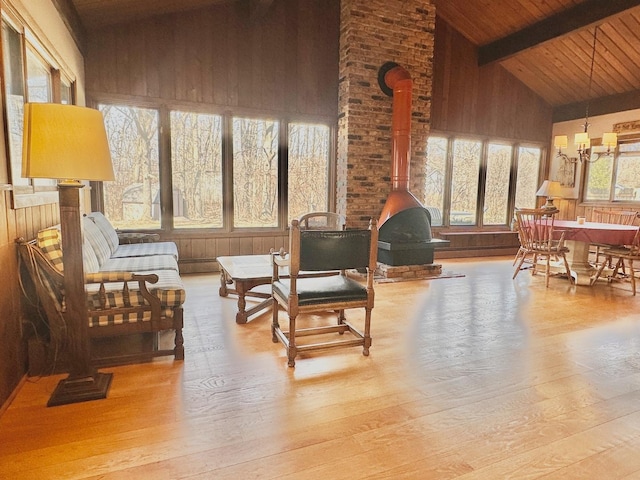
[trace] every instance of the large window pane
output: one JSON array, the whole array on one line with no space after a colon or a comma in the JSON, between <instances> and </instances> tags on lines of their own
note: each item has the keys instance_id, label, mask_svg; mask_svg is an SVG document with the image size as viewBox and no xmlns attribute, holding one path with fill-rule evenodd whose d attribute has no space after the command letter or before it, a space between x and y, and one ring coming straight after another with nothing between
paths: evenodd
<instances>
[{"instance_id":1,"label":"large window pane","mask_svg":"<svg viewBox=\"0 0 640 480\"><path fill-rule=\"evenodd\" d=\"M329 207L329 161L330 131L329 126L294 123L290 123L289 128L288 151L288 213L289 221L305 213L317 211L327 211Z\"/></svg>"},{"instance_id":2,"label":"large window pane","mask_svg":"<svg viewBox=\"0 0 640 480\"><path fill-rule=\"evenodd\" d=\"M627 154L621 155L618 159L614 196L614 200L621 201L635 201L640 200L640 154Z\"/></svg>"},{"instance_id":3,"label":"large window pane","mask_svg":"<svg viewBox=\"0 0 640 480\"><path fill-rule=\"evenodd\" d=\"M222 138L222 116L173 111L170 115L171 123L171 133L174 227L179 228L219 228L223 226Z\"/></svg>"},{"instance_id":4,"label":"large window pane","mask_svg":"<svg viewBox=\"0 0 640 480\"><path fill-rule=\"evenodd\" d=\"M100 105L99 109L103 112L114 167L115 181L104 183L104 202L105 214L116 228L158 228L160 224L159 159L158 111L151 109L110 105Z\"/></svg>"},{"instance_id":5,"label":"large window pane","mask_svg":"<svg viewBox=\"0 0 640 480\"><path fill-rule=\"evenodd\" d=\"M480 164L481 152L481 142L477 141L463 140L455 140L453 148L453 160L451 194L450 225L471 225L476 224L476 213L478 190L478 176Z\"/></svg>"},{"instance_id":6,"label":"large window pane","mask_svg":"<svg viewBox=\"0 0 640 480\"><path fill-rule=\"evenodd\" d=\"M46 103L51 102L52 94L51 70L30 48L27 52L27 75L28 101L31 103Z\"/></svg>"},{"instance_id":7,"label":"large window pane","mask_svg":"<svg viewBox=\"0 0 640 480\"><path fill-rule=\"evenodd\" d=\"M588 165L585 195L585 200L593 201L600 200L609 201L611 198L611 191L614 161L613 156L601 157L598 161Z\"/></svg>"},{"instance_id":8,"label":"large window pane","mask_svg":"<svg viewBox=\"0 0 640 480\"><path fill-rule=\"evenodd\" d=\"M536 147L519 147L518 152L518 161L517 176L515 198L515 208L536 208L536 193L539 187L539 176L541 157L541 149Z\"/></svg>"},{"instance_id":9,"label":"large window pane","mask_svg":"<svg viewBox=\"0 0 640 480\"><path fill-rule=\"evenodd\" d=\"M233 174L234 206L234 227L278 227L278 222L278 157L277 153L278 139L278 121L242 118L234 117L233 122Z\"/></svg>"},{"instance_id":10,"label":"large window pane","mask_svg":"<svg viewBox=\"0 0 640 480\"><path fill-rule=\"evenodd\" d=\"M512 151L512 147L508 145L489 144L488 149L483 220L483 225L505 225L507 222L507 218L509 191L509 183L511 167Z\"/></svg>"},{"instance_id":11,"label":"large window pane","mask_svg":"<svg viewBox=\"0 0 640 480\"><path fill-rule=\"evenodd\" d=\"M435 207L442 213L444 209L444 194L445 182L448 139L443 137L430 137L427 142L426 163L426 177L424 197L424 204L428 207ZM442 226L441 216L439 219L432 216L432 226Z\"/></svg>"},{"instance_id":12,"label":"large window pane","mask_svg":"<svg viewBox=\"0 0 640 480\"><path fill-rule=\"evenodd\" d=\"M6 101L8 141L12 175L11 181L14 187L30 185L29 179L21 176L22 162L23 118L24 112L24 81L22 47L22 40L20 34L6 23L2 21L2 36Z\"/></svg>"}]
</instances>

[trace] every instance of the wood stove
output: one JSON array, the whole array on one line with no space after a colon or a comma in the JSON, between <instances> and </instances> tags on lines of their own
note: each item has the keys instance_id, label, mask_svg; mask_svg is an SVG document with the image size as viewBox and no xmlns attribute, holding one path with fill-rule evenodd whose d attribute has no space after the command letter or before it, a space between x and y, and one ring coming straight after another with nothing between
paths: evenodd
<instances>
[{"instance_id":1,"label":"wood stove","mask_svg":"<svg viewBox=\"0 0 640 480\"><path fill-rule=\"evenodd\" d=\"M387 62L379 69L378 80L381 90L386 94L393 97L392 122L392 188L387 198L378 222L379 231L378 250L378 261L390 265L420 265L433 263L434 249L440 246L448 245L450 241L432 238L430 213L409 190L409 172L410 168L412 79L405 69L393 62Z\"/></svg>"}]
</instances>

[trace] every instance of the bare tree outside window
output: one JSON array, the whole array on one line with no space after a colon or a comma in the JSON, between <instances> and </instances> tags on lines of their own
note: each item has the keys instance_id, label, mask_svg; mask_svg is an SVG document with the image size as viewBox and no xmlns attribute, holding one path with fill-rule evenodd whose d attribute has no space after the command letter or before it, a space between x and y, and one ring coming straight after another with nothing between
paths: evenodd
<instances>
[{"instance_id":1,"label":"bare tree outside window","mask_svg":"<svg viewBox=\"0 0 640 480\"><path fill-rule=\"evenodd\" d=\"M513 149L510 145L498 144L489 144L487 154L487 169L485 187L483 225L506 225L508 213L509 185Z\"/></svg>"},{"instance_id":2,"label":"bare tree outside window","mask_svg":"<svg viewBox=\"0 0 640 480\"><path fill-rule=\"evenodd\" d=\"M186 112L172 111L170 115L171 133L173 201L174 228L221 228L223 224L222 146L222 117L218 115L201 114Z\"/></svg>"},{"instance_id":3,"label":"bare tree outside window","mask_svg":"<svg viewBox=\"0 0 640 480\"><path fill-rule=\"evenodd\" d=\"M427 142L426 163L426 178L424 198L425 206L437 208L441 213L444 211L444 192L446 173L447 157L448 139L444 137L430 137ZM432 216L432 225L437 226L442 225L441 216L439 220Z\"/></svg>"},{"instance_id":4,"label":"bare tree outside window","mask_svg":"<svg viewBox=\"0 0 640 480\"><path fill-rule=\"evenodd\" d=\"M539 176L542 152L540 148L534 147L519 147L518 152L518 160L515 202L515 208L535 208L536 204L536 193L539 187Z\"/></svg>"},{"instance_id":5,"label":"bare tree outside window","mask_svg":"<svg viewBox=\"0 0 640 480\"><path fill-rule=\"evenodd\" d=\"M116 228L160 228L159 157L159 143L158 110L126 106L100 105L99 109L103 112L111 153L114 170L115 182L104 182L104 202L105 214Z\"/></svg>"},{"instance_id":6,"label":"bare tree outside window","mask_svg":"<svg viewBox=\"0 0 640 480\"><path fill-rule=\"evenodd\" d=\"M327 211L329 206L329 164L330 128L325 125L318 125L295 123L289 123L288 153L288 213L289 221L305 213L316 211Z\"/></svg>"},{"instance_id":7,"label":"bare tree outside window","mask_svg":"<svg viewBox=\"0 0 640 480\"><path fill-rule=\"evenodd\" d=\"M476 210L478 198L479 173L482 145L481 141L456 139L454 142L453 151L453 160L451 194L450 225L472 225L477 223Z\"/></svg>"},{"instance_id":8,"label":"bare tree outside window","mask_svg":"<svg viewBox=\"0 0 640 480\"><path fill-rule=\"evenodd\" d=\"M278 133L279 123L275 121L233 117L233 171L234 227L278 227Z\"/></svg>"}]
</instances>

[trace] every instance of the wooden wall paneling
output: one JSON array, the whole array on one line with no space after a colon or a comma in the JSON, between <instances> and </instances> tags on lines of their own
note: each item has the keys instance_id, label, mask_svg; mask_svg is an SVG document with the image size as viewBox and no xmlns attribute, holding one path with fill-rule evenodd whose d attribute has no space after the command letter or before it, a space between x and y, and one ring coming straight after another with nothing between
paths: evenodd
<instances>
[{"instance_id":1,"label":"wooden wall paneling","mask_svg":"<svg viewBox=\"0 0 640 480\"><path fill-rule=\"evenodd\" d=\"M283 54L284 52L283 66L285 73L282 79L284 89L283 94L283 102L289 112L294 113L298 112L297 97L300 82L299 77L300 63L297 58L298 46L298 40L304 33L299 31L298 22L299 12L297 8L285 8L284 15L286 27L284 35L284 39Z\"/></svg>"},{"instance_id":2,"label":"wooden wall paneling","mask_svg":"<svg viewBox=\"0 0 640 480\"><path fill-rule=\"evenodd\" d=\"M200 96L203 102L211 104L215 102L214 95L215 88L214 73L214 57L213 52L217 50L218 46L214 42L214 37L215 33L213 28L214 20L214 15L211 9L204 9L199 12L197 28L201 35L200 44L201 54L199 59L201 66L200 70L201 80L201 89Z\"/></svg>"},{"instance_id":3,"label":"wooden wall paneling","mask_svg":"<svg viewBox=\"0 0 640 480\"><path fill-rule=\"evenodd\" d=\"M229 38L230 31L229 26L230 6L218 9L210 18L212 38L211 61L212 66L211 77L213 92L213 102L220 105L224 105L231 104L230 92L231 70L232 55L229 49L233 48Z\"/></svg>"},{"instance_id":4,"label":"wooden wall paneling","mask_svg":"<svg viewBox=\"0 0 640 480\"><path fill-rule=\"evenodd\" d=\"M229 238L229 255L240 255L242 254L240 246L240 238L236 237L233 237Z\"/></svg>"},{"instance_id":5,"label":"wooden wall paneling","mask_svg":"<svg viewBox=\"0 0 640 480\"><path fill-rule=\"evenodd\" d=\"M240 2L235 2L235 14L234 21L232 25L235 29L233 39L236 49L235 55L237 55L235 65L237 78L235 87L236 91L238 105L244 107L252 107L252 76L253 72L252 65L253 56L252 49L253 36L248 34L246 26L249 14L248 7L248 3Z\"/></svg>"},{"instance_id":6,"label":"wooden wall paneling","mask_svg":"<svg viewBox=\"0 0 640 480\"><path fill-rule=\"evenodd\" d=\"M281 1L272 6L268 13L256 21L263 25L262 36L261 76L261 106L267 110L285 110L284 93L287 83L287 79L284 68L284 57L282 53L285 46L285 33L286 29L284 13L284 5Z\"/></svg>"},{"instance_id":7,"label":"wooden wall paneling","mask_svg":"<svg viewBox=\"0 0 640 480\"><path fill-rule=\"evenodd\" d=\"M130 36L131 25L124 25L116 28L115 45L116 53L115 64L116 86L116 92L119 94L132 94L130 79L130 49L133 48L132 42L137 42L140 40Z\"/></svg>"},{"instance_id":8,"label":"wooden wall paneling","mask_svg":"<svg viewBox=\"0 0 640 480\"><path fill-rule=\"evenodd\" d=\"M214 258L218 256L217 249L217 243L216 239L211 236L210 236L205 239L205 258Z\"/></svg>"},{"instance_id":9,"label":"wooden wall paneling","mask_svg":"<svg viewBox=\"0 0 640 480\"><path fill-rule=\"evenodd\" d=\"M254 253L253 246L253 241L254 241L253 237L238 237L239 249L239 255L248 255Z\"/></svg>"},{"instance_id":10,"label":"wooden wall paneling","mask_svg":"<svg viewBox=\"0 0 640 480\"><path fill-rule=\"evenodd\" d=\"M250 59L250 63L248 70L250 75L248 84L249 90L248 103L246 106L259 109L263 109L263 78L266 76L263 71L263 60L266 48L264 43L268 34L262 18L257 21L251 20L245 23L245 27L249 27L247 33L247 37L250 38L250 52L247 52Z\"/></svg>"},{"instance_id":11,"label":"wooden wall paneling","mask_svg":"<svg viewBox=\"0 0 640 480\"><path fill-rule=\"evenodd\" d=\"M225 237L215 238L215 252L214 256L226 256L231 255L231 250L230 245L229 238Z\"/></svg>"},{"instance_id":12,"label":"wooden wall paneling","mask_svg":"<svg viewBox=\"0 0 640 480\"><path fill-rule=\"evenodd\" d=\"M207 258L206 243L206 238L192 238L190 244L191 242L191 254L190 258L195 259L203 258Z\"/></svg>"}]
</instances>

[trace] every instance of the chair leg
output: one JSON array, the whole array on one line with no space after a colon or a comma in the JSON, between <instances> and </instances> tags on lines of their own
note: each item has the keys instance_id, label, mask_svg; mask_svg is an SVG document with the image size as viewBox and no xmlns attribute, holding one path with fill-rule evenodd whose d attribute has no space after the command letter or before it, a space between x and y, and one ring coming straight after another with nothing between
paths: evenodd
<instances>
[{"instance_id":1,"label":"chair leg","mask_svg":"<svg viewBox=\"0 0 640 480\"><path fill-rule=\"evenodd\" d=\"M633 263L633 259L629 258L629 268L631 279L633 296L637 295L636 294L636 280L634 272Z\"/></svg>"},{"instance_id":2,"label":"chair leg","mask_svg":"<svg viewBox=\"0 0 640 480\"><path fill-rule=\"evenodd\" d=\"M288 364L289 367L295 367L295 358L297 354L296 341L295 333L296 325L295 327L296 316L289 316L289 340L287 348Z\"/></svg>"},{"instance_id":3,"label":"chair leg","mask_svg":"<svg viewBox=\"0 0 640 480\"><path fill-rule=\"evenodd\" d=\"M278 342L278 338L276 334L276 330L280 328L278 319L279 307L279 303L273 297L272 306L272 323L271 327L272 339L273 344Z\"/></svg>"},{"instance_id":4,"label":"chair leg","mask_svg":"<svg viewBox=\"0 0 640 480\"><path fill-rule=\"evenodd\" d=\"M512 278L515 279L518 274L519 273L524 262L526 258L526 254L523 254L520 258L520 260L517 265Z\"/></svg>"},{"instance_id":5,"label":"chair leg","mask_svg":"<svg viewBox=\"0 0 640 480\"><path fill-rule=\"evenodd\" d=\"M548 287L549 285L550 267L550 263L551 255L547 254L549 255L546 255L546 259L545 278L545 286Z\"/></svg>"},{"instance_id":6,"label":"chair leg","mask_svg":"<svg viewBox=\"0 0 640 480\"><path fill-rule=\"evenodd\" d=\"M567 260L565 254L562 254L562 256L563 260L570 284L574 285L574 280L571 274L571 270Z\"/></svg>"},{"instance_id":7,"label":"chair leg","mask_svg":"<svg viewBox=\"0 0 640 480\"><path fill-rule=\"evenodd\" d=\"M368 356L370 347L372 342L370 334L370 325L372 308L365 308L365 323L364 330L363 351L363 355Z\"/></svg>"}]
</instances>

